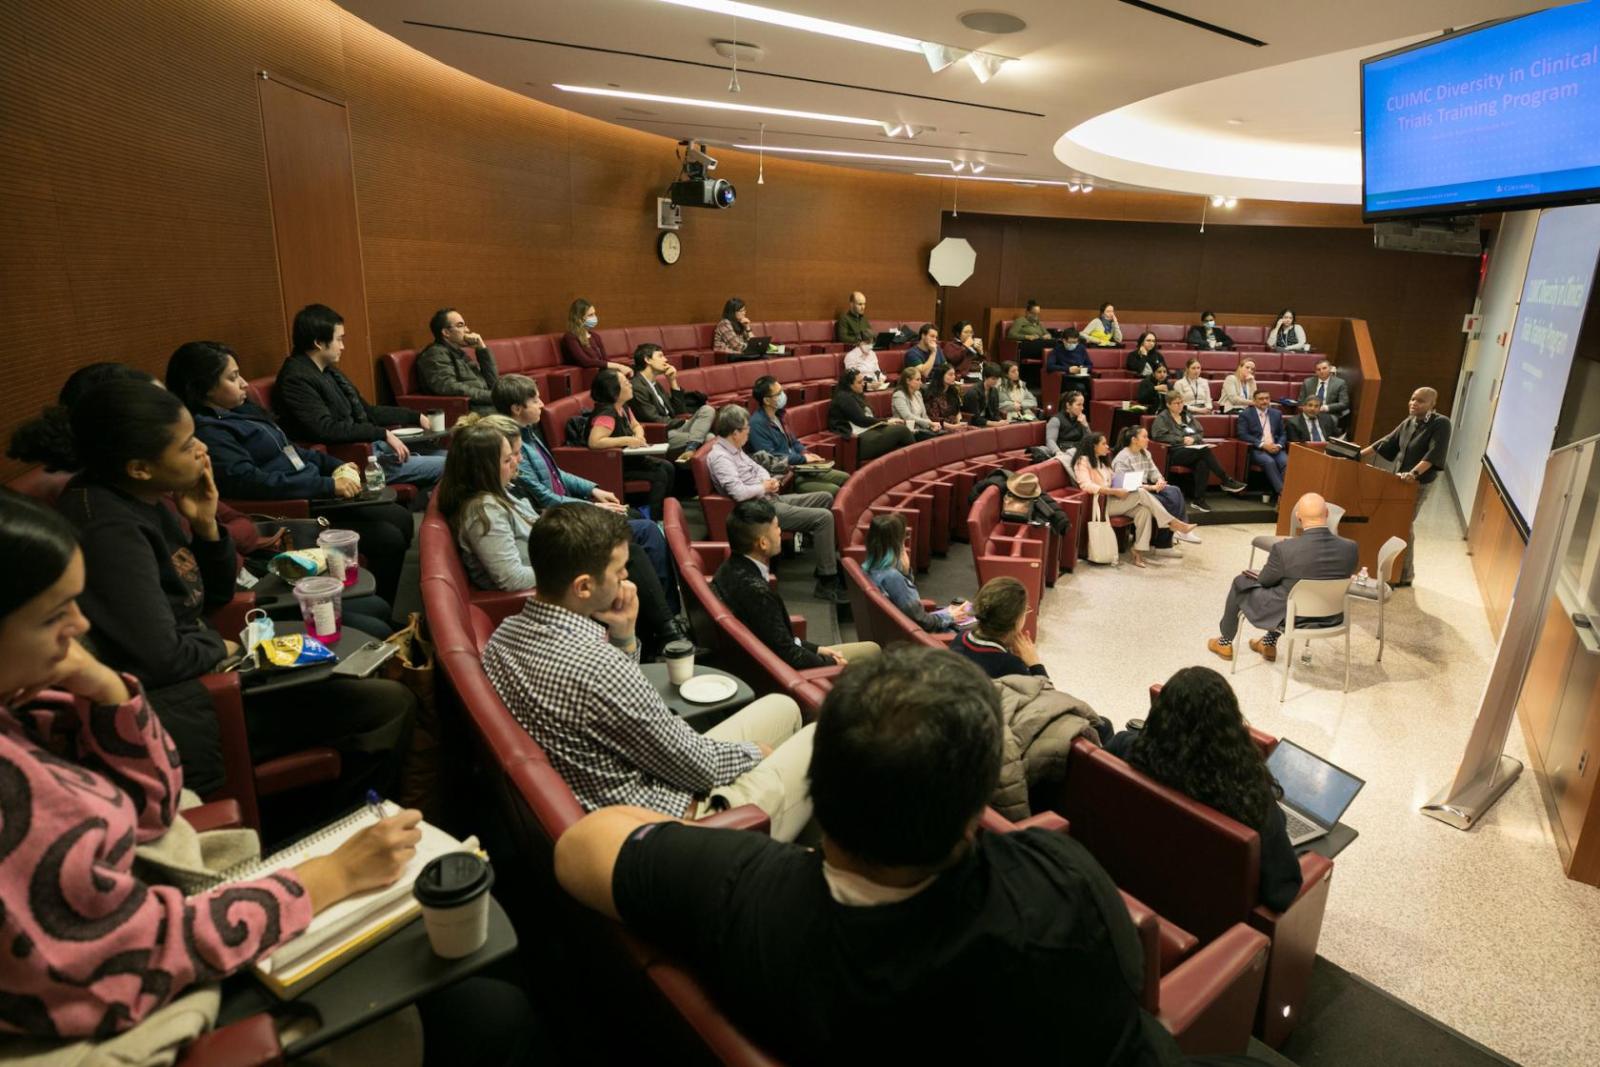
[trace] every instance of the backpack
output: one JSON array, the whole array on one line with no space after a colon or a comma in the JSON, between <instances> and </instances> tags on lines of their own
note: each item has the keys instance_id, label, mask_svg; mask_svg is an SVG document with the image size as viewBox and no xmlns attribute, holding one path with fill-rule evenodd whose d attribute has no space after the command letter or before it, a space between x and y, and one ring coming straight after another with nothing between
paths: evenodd
<instances>
[{"instance_id":1,"label":"backpack","mask_svg":"<svg viewBox=\"0 0 1600 1067\"><path fill-rule=\"evenodd\" d=\"M564 426L565 440L568 445L586 445L589 431L589 425L593 415L593 409L583 409L578 413L568 418Z\"/></svg>"}]
</instances>

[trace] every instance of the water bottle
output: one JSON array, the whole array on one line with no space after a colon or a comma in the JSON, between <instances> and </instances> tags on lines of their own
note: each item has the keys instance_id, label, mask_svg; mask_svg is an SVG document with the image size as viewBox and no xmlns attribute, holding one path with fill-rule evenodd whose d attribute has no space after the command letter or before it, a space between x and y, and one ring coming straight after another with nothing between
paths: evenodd
<instances>
[{"instance_id":1,"label":"water bottle","mask_svg":"<svg viewBox=\"0 0 1600 1067\"><path fill-rule=\"evenodd\" d=\"M378 492L385 488L386 481L385 476L376 454L369 456L365 470L365 489L369 492Z\"/></svg>"},{"instance_id":2,"label":"water bottle","mask_svg":"<svg viewBox=\"0 0 1600 1067\"><path fill-rule=\"evenodd\" d=\"M1362 566L1357 576L1357 584L1363 587L1369 586L1370 582L1369 572L1367 566Z\"/></svg>"}]
</instances>

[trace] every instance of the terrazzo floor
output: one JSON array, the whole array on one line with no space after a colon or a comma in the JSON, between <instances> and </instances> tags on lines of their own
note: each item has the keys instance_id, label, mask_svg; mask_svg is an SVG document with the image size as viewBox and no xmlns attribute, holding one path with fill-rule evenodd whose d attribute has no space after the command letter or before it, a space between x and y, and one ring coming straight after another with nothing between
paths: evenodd
<instances>
[{"instance_id":1,"label":"terrazzo floor","mask_svg":"<svg viewBox=\"0 0 1600 1067\"><path fill-rule=\"evenodd\" d=\"M1568 881L1561 870L1551 829L1531 771L1526 771L1473 831L1462 832L1419 814L1418 808L1449 780L1461 755L1495 649L1456 514L1445 491L1432 494L1420 523L1417 584L1390 600L1384 661L1376 664L1376 607L1363 608L1352 636L1353 667L1349 694L1342 693L1342 639L1316 644L1311 667L1296 663L1285 704L1276 699L1284 660L1270 666L1241 644L1234 684L1247 718L1270 733L1292 739L1368 781L1344 818L1361 836L1338 857L1319 953L1490 1048L1529 1067L1594 1063L1600 1046L1600 890ZM1202 664L1227 672L1229 666L1204 648L1216 630L1228 584L1250 558L1250 542L1265 526L1204 526L1203 543L1176 554L1152 553L1147 570L1082 563L1044 597L1037 644L1057 686L1085 699L1118 724L1148 709L1147 686L1184 666ZM1506 751L1527 763L1521 732L1513 726Z\"/></svg>"}]
</instances>

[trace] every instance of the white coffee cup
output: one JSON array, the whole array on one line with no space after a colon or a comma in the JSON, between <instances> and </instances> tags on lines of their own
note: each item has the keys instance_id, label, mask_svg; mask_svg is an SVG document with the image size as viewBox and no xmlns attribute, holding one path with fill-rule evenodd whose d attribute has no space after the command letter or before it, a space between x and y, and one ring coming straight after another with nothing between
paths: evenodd
<instances>
[{"instance_id":1,"label":"white coffee cup","mask_svg":"<svg viewBox=\"0 0 1600 1067\"><path fill-rule=\"evenodd\" d=\"M426 413L429 424L429 429L434 432L443 432L446 427L446 417L445 412L441 409L431 409Z\"/></svg>"},{"instance_id":2,"label":"white coffee cup","mask_svg":"<svg viewBox=\"0 0 1600 1067\"><path fill-rule=\"evenodd\" d=\"M685 640L677 640L668 643L663 649L662 656L667 665L669 681L674 686L681 686L689 681L694 675L694 653L695 647L692 642Z\"/></svg>"},{"instance_id":3,"label":"white coffee cup","mask_svg":"<svg viewBox=\"0 0 1600 1067\"><path fill-rule=\"evenodd\" d=\"M423 868L413 887L413 894L420 903L428 939L435 954L443 958L452 959L468 956L487 942L490 893L494 880L493 867L477 853L462 851L440 856Z\"/></svg>"}]
</instances>

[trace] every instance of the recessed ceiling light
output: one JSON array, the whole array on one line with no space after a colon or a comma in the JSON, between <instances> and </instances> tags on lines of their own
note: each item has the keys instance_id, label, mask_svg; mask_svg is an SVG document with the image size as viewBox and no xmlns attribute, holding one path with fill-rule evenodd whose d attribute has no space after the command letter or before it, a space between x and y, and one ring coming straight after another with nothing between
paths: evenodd
<instances>
[{"instance_id":1,"label":"recessed ceiling light","mask_svg":"<svg viewBox=\"0 0 1600 1067\"><path fill-rule=\"evenodd\" d=\"M664 104L761 114L866 126L881 126L880 120L778 108L765 107L712 100L620 91L607 88L577 86L555 83L553 87L565 92L621 98L653 102Z\"/></svg>"},{"instance_id":2,"label":"recessed ceiling light","mask_svg":"<svg viewBox=\"0 0 1600 1067\"><path fill-rule=\"evenodd\" d=\"M982 177L968 175L935 173L931 172L918 172L917 176L923 176L943 179L1033 185L1068 186L1072 184L1065 181L1030 178L1016 178Z\"/></svg>"},{"instance_id":3,"label":"recessed ceiling light","mask_svg":"<svg viewBox=\"0 0 1600 1067\"><path fill-rule=\"evenodd\" d=\"M1019 17L1005 12L986 10L977 10L960 15L958 21L967 28L976 32L998 35L1016 33L1026 29L1027 23Z\"/></svg>"}]
</instances>

